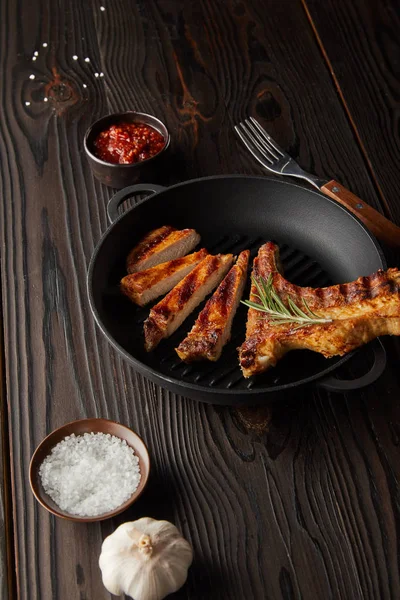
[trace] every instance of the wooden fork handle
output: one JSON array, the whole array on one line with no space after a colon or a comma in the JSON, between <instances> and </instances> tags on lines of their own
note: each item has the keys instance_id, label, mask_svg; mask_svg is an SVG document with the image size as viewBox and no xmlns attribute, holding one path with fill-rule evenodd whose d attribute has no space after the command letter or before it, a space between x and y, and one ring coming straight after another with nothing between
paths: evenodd
<instances>
[{"instance_id":1,"label":"wooden fork handle","mask_svg":"<svg viewBox=\"0 0 400 600\"><path fill-rule=\"evenodd\" d=\"M357 216L378 239L390 246L396 247L400 247L400 228L396 225L335 180L332 180L321 187L321 191L328 196L334 199L344 206Z\"/></svg>"}]
</instances>

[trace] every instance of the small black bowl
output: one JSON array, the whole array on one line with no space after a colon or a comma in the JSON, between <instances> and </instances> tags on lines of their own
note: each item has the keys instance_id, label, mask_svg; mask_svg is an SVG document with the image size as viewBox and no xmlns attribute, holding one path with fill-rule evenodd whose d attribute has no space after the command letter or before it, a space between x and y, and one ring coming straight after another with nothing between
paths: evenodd
<instances>
[{"instance_id":1,"label":"small black bowl","mask_svg":"<svg viewBox=\"0 0 400 600\"><path fill-rule=\"evenodd\" d=\"M131 111L121 113L116 113L105 116L93 123L87 131L84 138L84 149L95 177L108 186L116 188L122 188L136 182L140 179L154 181L157 176L157 172L161 165L170 144L170 136L166 127L160 120L153 116L148 114ZM165 138L165 144L161 151L150 158L133 164L115 164L109 163L98 158L95 153L94 142L99 133L112 126L123 122L134 123L142 123L150 126L160 133Z\"/></svg>"}]
</instances>

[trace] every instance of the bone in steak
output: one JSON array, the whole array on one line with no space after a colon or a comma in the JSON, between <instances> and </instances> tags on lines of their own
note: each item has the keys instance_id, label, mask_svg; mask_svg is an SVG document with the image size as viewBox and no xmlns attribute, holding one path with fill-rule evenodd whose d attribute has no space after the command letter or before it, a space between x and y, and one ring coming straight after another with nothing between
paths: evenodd
<instances>
[{"instance_id":1,"label":"bone in steak","mask_svg":"<svg viewBox=\"0 0 400 600\"><path fill-rule=\"evenodd\" d=\"M280 272L279 249L274 243L268 242L261 247L253 265L253 274L256 279L263 278L266 282L271 274L274 288L286 305L288 296L301 308L305 299L311 310L322 317L333 319L328 323L307 325L299 328L296 324L290 323L277 324L272 321L269 315L252 308L248 312L248 316L245 341L239 349L239 361L244 376L248 377L265 371L276 364L288 351L298 349L308 349L322 354L326 357L345 354L381 335L400 335L400 271L394 268L385 271L381 270L367 277L361 277L353 282L322 288L299 287L287 281ZM251 284L250 300L259 304L256 286Z\"/></svg>"}]
</instances>

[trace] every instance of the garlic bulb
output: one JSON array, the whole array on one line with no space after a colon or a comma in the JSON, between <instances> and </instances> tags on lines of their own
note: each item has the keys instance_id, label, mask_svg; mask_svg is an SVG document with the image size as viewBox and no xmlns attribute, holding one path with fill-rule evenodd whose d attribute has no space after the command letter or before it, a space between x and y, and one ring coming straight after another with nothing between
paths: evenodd
<instances>
[{"instance_id":1,"label":"garlic bulb","mask_svg":"<svg viewBox=\"0 0 400 600\"><path fill-rule=\"evenodd\" d=\"M135 521L122 524L110 535L104 540L99 560L99 565L102 572L103 583L109 592L116 595L124 593L137 600L162 600L165 596L178 590L186 581L188 568L192 562L193 554L191 546L180 534L177 528L172 524L166 521L159 521L146 517Z\"/></svg>"}]
</instances>

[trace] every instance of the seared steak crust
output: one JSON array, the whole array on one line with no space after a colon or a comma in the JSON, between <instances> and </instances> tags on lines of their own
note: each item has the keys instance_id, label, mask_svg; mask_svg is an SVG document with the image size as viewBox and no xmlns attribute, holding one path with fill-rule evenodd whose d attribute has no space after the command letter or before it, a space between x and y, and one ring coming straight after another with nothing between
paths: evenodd
<instances>
[{"instance_id":1,"label":"seared steak crust","mask_svg":"<svg viewBox=\"0 0 400 600\"><path fill-rule=\"evenodd\" d=\"M120 287L122 292L136 304L143 306L158 297L168 292L181 280L209 253L203 248L198 252L154 266L148 269L127 275L121 281Z\"/></svg>"},{"instance_id":2,"label":"seared steak crust","mask_svg":"<svg viewBox=\"0 0 400 600\"><path fill-rule=\"evenodd\" d=\"M232 321L237 309L245 284L250 253L247 249L240 254L235 265L230 270L200 313L192 329L186 338L181 342L176 351L180 358L186 362L205 360L215 361L220 357L223 347L230 338Z\"/></svg>"},{"instance_id":3,"label":"seared steak crust","mask_svg":"<svg viewBox=\"0 0 400 600\"><path fill-rule=\"evenodd\" d=\"M157 304L151 310L149 315L144 324L145 347L148 352L154 349L162 339L170 336L181 324L192 311L218 284L231 266L233 259L233 254L224 255L220 254L214 256L209 254Z\"/></svg>"},{"instance_id":4,"label":"seared steak crust","mask_svg":"<svg viewBox=\"0 0 400 600\"><path fill-rule=\"evenodd\" d=\"M194 229L189 229L177 230L171 226L167 225L161 227L146 234L136 246L132 249L127 258L126 266L128 273L132 273L152 267L161 263L181 257L191 251L200 242L200 237Z\"/></svg>"}]
</instances>

